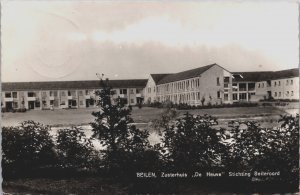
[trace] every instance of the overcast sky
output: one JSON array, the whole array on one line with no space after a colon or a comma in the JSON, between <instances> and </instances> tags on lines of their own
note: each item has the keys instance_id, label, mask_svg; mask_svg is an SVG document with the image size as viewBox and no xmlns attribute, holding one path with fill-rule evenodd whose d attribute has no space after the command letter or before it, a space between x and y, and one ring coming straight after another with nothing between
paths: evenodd
<instances>
[{"instance_id":1,"label":"overcast sky","mask_svg":"<svg viewBox=\"0 0 300 195\"><path fill-rule=\"evenodd\" d=\"M12 2L2 2L2 30L2 57L1 78L3 82L28 81L73 80L97 80L96 73L102 73L110 79L146 78L151 73L173 73L207 65L212 63L216 63L231 71L244 71L277 70L298 67L299 52L298 29L298 6L297 1L282 1L278 2L266 1L261 2L247 1L191 1L187 2L137 1L114 2L110 1L72 1L45 1L41 2L29 1L25 2L16 1Z\"/></svg>"}]
</instances>

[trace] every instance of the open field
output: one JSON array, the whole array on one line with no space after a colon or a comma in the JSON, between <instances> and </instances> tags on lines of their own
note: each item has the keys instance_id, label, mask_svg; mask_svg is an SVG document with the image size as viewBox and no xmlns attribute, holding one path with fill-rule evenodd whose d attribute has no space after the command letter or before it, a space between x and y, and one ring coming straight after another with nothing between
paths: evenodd
<instances>
[{"instance_id":1,"label":"open field","mask_svg":"<svg viewBox=\"0 0 300 195\"><path fill-rule=\"evenodd\" d=\"M94 118L91 114L93 111L97 111L100 108L92 108L88 109L82 109L56 110L52 111L48 110L31 110L24 113L2 113L2 119L1 126L13 126L17 125L21 122L27 120L32 120L48 125L59 126L82 125L86 125L91 122L93 122ZM217 108L209 109L183 110L178 111L179 116L183 115L184 113L188 112L192 114L197 114L201 115L208 114L216 117L220 119L246 118L261 117L277 117L281 114L285 114L286 112L284 108L270 107L238 107L234 108ZM154 119L158 119L164 110L156 108L144 107L140 109L134 107L132 113L133 120L137 123L147 123ZM294 107L288 108L289 110L297 108L295 103Z\"/></svg>"}]
</instances>

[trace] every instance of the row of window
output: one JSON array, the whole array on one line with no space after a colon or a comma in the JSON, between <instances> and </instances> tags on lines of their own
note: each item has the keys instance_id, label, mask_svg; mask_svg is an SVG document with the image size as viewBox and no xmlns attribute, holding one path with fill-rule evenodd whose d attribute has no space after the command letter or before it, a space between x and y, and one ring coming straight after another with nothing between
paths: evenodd
<instances>
[{"instance_id":1,"label":"row of window","mask_svg":"<svg viewBox=\"0 0 300 195\"><path fill-rule=\"evenodd\" d=\"M235 100L247 100L247 94L248 94L248 100L249 100L252 98L250 97L256 94L253 92L251 93L237 93L239 94L235 93L232 94L232 98L235 102Z\"/></svg>"},{"instance_id":2,"label":"row of window","mask_svg":"<svg viewBox=\"0 0 300 195\"><path fill-rule=\"evenodd\" d=\"M67 91L67 94L66 91L60 91L60 96L64 97L64 96L68 95L69 96L76 96L76 91L74 90L70 90L72 91ZM89 95L93 93L93 91L91 90L77 90L78 96ZM18 98L18 93L16 92L5 92L5 98ZM58 91L49 91L49 96L52 97L58 97ZM142 91L142 89L130 89L130 94L134 94L135 92L137 93L141 93ZM27 97L35 97L37 96L37 92L27 92ZM120 89L120 94L127 94L127 89ZM42 97L47 97L47 91L42 91ZM24 96L23 91L21 96Z\"/></svg>"},{"instance_id":3,"label":"row of window","mask_svg":"<svg viewBox=\"0 0 300 195\"><path fill-rule=\"evenodd\" d=\"M281 86L281 81L274 81L273 83L274 87L279 86ZM293 85L293 80L292 79L288 80L287 78L286 83L286 85ZM258 88L264 88L264 82L260 82L262 83L258 83ZM271 84L270 85L271 87Z\"/></svg>"},{"instance_id":4,"label":"row of window","mask_svg":"<svg viewBox=\"0 0 300 195\"><path fill-rule=\"evenodd\" d=\"M174 91L183 90L191 88L191 89L196 88L200 86L200 79L193 79L191 80L182 81L178 82L165 84L161 86L158 86L158 91L159 93L163 91L161 90L167 91L165 92Z\"/></svg>"},{"instance_id":5,"label":"row of window","mask_svg":"<svg viewBox=\"0 0 300 195\"><path fill-rule=\"evenodd\" d=\"M161 90L168 92L174 91L178 91L197 88L200 86L200 79L198 78L199 79L194 79L183 81L172 83L165 84L161 86L158 86L158 93L160 93L163 91ZM228 84L230 80L229 77L224 77L224 87L228 87ZM218 76L216 79L216 85L219 86L220 86L220 79ZM151 93L151 88L148 88L148 93Z\"/></svg>"},{"instance_id":6,"label":"row of window","mask_svg":"<svg viewBox=\"0 0 300 195\"><path fill-rule=\"evenodd\" d=\"M294 96L294 91L286 91L285 95L286 97L293 96ZM281 97L282 93L281 95L281 92L274 92L274 97Z\"/></svg>"}]
</instances>

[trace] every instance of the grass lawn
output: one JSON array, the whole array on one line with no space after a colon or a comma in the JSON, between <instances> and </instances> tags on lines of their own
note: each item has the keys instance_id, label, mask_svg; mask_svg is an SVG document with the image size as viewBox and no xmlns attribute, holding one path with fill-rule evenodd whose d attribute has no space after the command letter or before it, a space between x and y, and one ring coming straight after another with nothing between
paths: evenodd
<instances>
[{"instance_id":1,"label":"grass lawn","mask_svg":"<svg viewBox=\"0 0 300 195\"><path fill-rule=\"evenodd\" d=\"M26 120L32 120L48 125L66 126L73 125L85 125L91 122L93 122L94 118L91 113L98 110L98 108L90 108L88 109L77 109L63 110L65 109L51 111L49 110L31 110L24 113L2 113L2 126L14 126ZM235 118L239 118L248 117L248 118L260 116L263 117L278 116L281 114L287 113L282 109L274 107L238 107L236 108L219 108L207 109L185 110L179 110L178 112L180 116L187 112L200 115L207 114L215 116L221 119ZM136 123L147 123L152 120L159 118L164 109L145 107L141 109L135 107L133 108L132 117Z\"/></svg>"},{"instance_id":2,"label":"grass lawn","mask_svg":"<svg viewBox=\"0 0 300 195\"><path fill-rule=\"evenodd\" d=\"M3 191L8 194L69 194L127 194L127 187L123 184L124 185L99 177L84 177L82 178L55 179L43 178L38 178L18 179L14 180L4 181L2 185L3 187Z\"/></svg>"}]
</instances>

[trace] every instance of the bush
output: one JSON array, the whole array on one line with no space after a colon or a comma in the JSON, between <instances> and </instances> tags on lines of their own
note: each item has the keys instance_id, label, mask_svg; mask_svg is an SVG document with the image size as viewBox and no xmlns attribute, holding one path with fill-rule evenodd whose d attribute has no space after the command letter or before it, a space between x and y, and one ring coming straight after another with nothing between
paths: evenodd
<instances>
[{"instance_id":1,"label":"bush","mask_svg":"<svg viewBox=\"0 0 300 195\"><path fill-rule=\"evenodd\" d=\"M228 148L229 156L225 165L229 170L248 171L280 171L280 177L264 178L267 180L281 180L292 183L297 181L298 173L298 163L299 147L298 143L299 133L299 114L295 117L289 116L282 116L279 121L282 127L270 129L268 128L263 128L257 123L253 121L240 122L236 121L232 121L230 125L232 128L226 139L230 140L230 147Z\"/></svg>"},{"instance_id":2,"label":"bush","mask_svg":"<svg viewBox=\"0 0 300 195\"><path fill-rule=\"evenodd\" d=\"M163 145L162 148L162 152L167 160L170 167L178 171L206 170L212 170L217 167L221 165L221 153L225 150L225 146L221 143L220 138L221 138L217 130L212 128L212 126L217 124L216 119L212 117L207 115L201 116L194 116L187 113L184 118L176 120L175 124L167 126L164 130L164 136L162 140Z\"/></svg>"},{"instance_id":3,"label":"bush","mask_svg":"<svg viewBox=\"0 0 300 195\"><path fill-rule=\"evenodd\" d=\"M53 165L56 161L56 155L53 142L52 137L49 133L51 127L37 123L33 121L24 121L20 126L14 127L3 127L2 130L3 141L2 146L2 150L3 158L2 163L5 177L8 174L17 174L21 175L24 174L31 175L31 171L34 169Z\"/></svg>"},{"instance_id":4,"label":"bush","mask_svg":"<svg viewBox=\"0 0 300 195\"><path fill-rule=\"evenodd\" d=\"M93 164L94 157L93 156L93 146L90 139L86 138L86 136L82 129L77 127L73 127L70 129L62 129L58 130L57 141L56 147L59 158L59 167L65 168L80 169L91 169Z\"/></svg>"}]
</instances>

